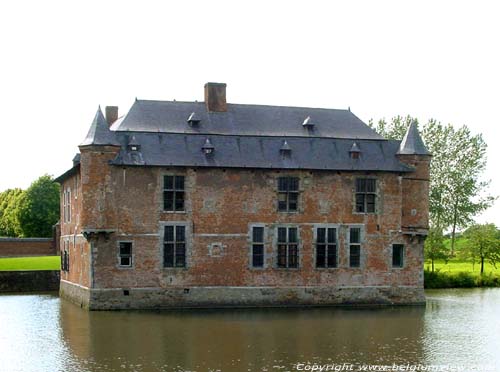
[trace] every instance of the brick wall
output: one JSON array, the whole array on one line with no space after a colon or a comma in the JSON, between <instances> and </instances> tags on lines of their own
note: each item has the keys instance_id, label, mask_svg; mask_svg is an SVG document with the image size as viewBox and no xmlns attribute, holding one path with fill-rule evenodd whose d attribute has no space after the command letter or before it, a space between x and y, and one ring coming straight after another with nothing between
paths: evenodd
<instances>
[{"instance_id":1,"label":"brick wall","mask_svg":"<svg viewBox=\"0 0 500 372\"><path fill-rule=\"evenodd\" d=\"M53 238L0 238L0 257L32 256L36 256L53 255L57 254Z\"/></svg>"}]
</instances>

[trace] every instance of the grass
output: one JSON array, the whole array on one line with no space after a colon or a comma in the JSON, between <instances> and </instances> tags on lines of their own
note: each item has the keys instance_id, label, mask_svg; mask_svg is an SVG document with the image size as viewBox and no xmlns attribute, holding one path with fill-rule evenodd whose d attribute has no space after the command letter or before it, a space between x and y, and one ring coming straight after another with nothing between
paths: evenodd
<instances>
[{"instance_id":1,"label":"grass","mask_svg":"<svg viewBox=\"0 0 500 372\"><path fill-rule=\"evenodd\" d=\"M4 258L0 258L0 271L24 271L47 270L60 270L60 256L35 256L33 257L22 257Z\"/></svg>"}]
</instances>

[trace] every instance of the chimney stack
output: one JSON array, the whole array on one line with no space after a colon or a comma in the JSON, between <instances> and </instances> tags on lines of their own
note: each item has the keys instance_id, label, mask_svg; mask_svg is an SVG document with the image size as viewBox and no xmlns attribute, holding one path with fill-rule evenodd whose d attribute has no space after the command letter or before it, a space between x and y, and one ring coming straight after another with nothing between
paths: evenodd
<instances>
[{"instance_id":1,"label":"chimney stack","mask_svg":"<svg viewBox=\"0 0 500 372\"><path fill-rule=\"evenodd\" d=\"M108 126L111 126L118 118L118 106L106 106L105 109L105 115Z\"/></svg>"},{"instance_id":2,"label":"chimney stack","mask_svg":"<svg viewBox=\"0 0 500 372\"><path fill-rule=\"evenodd\" d=\"M205 94L205 104L208 112L227 112L226 91L226 83L212 83L210 82L205 84L204 88Z\"/></svg>"}]
</instances>

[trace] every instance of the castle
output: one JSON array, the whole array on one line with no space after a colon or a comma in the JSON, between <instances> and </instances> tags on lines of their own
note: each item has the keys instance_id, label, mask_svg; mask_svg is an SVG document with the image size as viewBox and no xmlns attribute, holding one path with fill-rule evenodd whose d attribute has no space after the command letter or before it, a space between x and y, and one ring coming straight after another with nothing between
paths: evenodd
<instances>
[{"instance_id":1,"label":"castle","mask_svg":"<svg viewBox=\"0 0 500 372\"><path fill-rule=\"evenodd\" d=\"M226 84L206 83L204 102L136 100L126 115L119 117L117 106L105 107L106 117L99 108L71 168L55 180L61 184L61 296L91 310L139 308L292 306L356 304L422 304L425 300L423 285L423 243L428 231L429 155L414 123L401 141L384 139L348 110L237 104L226 103Z\"/></svg>"}]
</instances>

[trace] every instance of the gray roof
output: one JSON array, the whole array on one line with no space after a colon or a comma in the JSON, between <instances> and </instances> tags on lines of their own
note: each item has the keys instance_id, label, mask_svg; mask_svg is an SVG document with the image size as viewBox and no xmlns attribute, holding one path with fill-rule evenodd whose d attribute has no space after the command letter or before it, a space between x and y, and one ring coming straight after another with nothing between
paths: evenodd
<instances>
[{"instance_id":1,"label":"gray roof","mask_svg":"<svg viewBox=\"0 0 500 372\"><path fill-rule=\"evenodd\" d=\"M115 134L110 131L108 124L99 106L93 121L87 134L84 140L79 146L98 145L119 145L116 140Z\"/></svg>"},{"instance_id":2,"label":"gray roof","mask_svg":"<svg viewBox=\"0 0 500 372\"><path fill-rule=\"evenodd\" d=\"M427 149L422 139L418 130L417 124L414 120L410 125L399 147L398 154L407 155L430 155L430 153Z\"/></svg>"},{"instance_id":3,"label":"gray roof","mask_svg":"<svg viewBox=\"0 0 500 372\"><path fill-rule=\"evenodd\" d=\"M131 131L172 133L213 134L248 136L261 136L316 137L366 139L384 139L348 110L257 105L235 104L227 104L228 112L207 112L204 102L188 102L136 100L127 114L112 125L111 130L118 131ZM188 125L187 120L193 112L200 121L198 125L194 126ZM314 121L314 130L309 130L303 126L304 121L308 116Z\"/></svg>"},{"instance_id":4,"label":"gray roof","mask_svg":"<svg viewBox=\"0 0 500 372\"><path fill-rule=\"evenodd\" d=\"M281 137L267 136L242 136L212 135L208 137L215 150L209 157L201 150L207 139L207 135L202 135L167 133L134 133L135 140L141 145L141 155L139 163L136 154L127 150L127 143L130 135L125 132L117 132L117 136L122 145L120 153L112 163L116 165L175 166L204 167L219 167L293 169L375 171L407 172L414 170L399 161L395 155L399 146L399 141L387 140L358 140L357 144L360 151L360 159L351 159L349 152L353 143L350 139ZM292 150L290 154L284 155L280 151L285 139Z\"/></svg>"}]
</instances>

